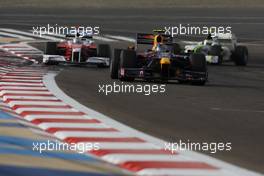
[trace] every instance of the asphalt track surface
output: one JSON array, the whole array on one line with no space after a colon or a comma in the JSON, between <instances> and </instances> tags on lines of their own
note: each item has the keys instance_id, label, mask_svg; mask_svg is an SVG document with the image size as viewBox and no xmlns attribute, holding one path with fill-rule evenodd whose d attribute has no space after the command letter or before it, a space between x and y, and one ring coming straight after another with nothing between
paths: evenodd
<instances>
[{"instance_id":1,"label":"asphalt track surface","mask_svg":"<svg viewBox=\"0 0 264 176\"><path fill-rule=\"evenodd\" d=\"M209 9L197 8L175 8L173 9L146 9L142 10L136 9L81 9L77 11L60 9L56 11L36 9L22 9L14 11L7 9L2 9L0 22L2 27L22 29L27 29L35 25L47 24L72 25L99 25L104 33L132 36L137 32L147 32L154 28L166 25L172 26L181 23L216 25L231 25L234 33L245 42L249 43L250 62L248 67L236 67L231 64L209 67L209 83L203 87L187 85L171 84L166 85L166 93L148 96L137 94L113 94L106 96L98 92L98 84L113 83L109 76L109 71L105 69L72 67L63 67L63 70L57 78L57 84L69 95L83 104L101 112L125 124L157 137L173 142L190 140L194 142L232 142L232 152L218 152L214 154L207 154L223 160L255 171L264 172L264 150L263 130L264 124L264 79L263 40L264 18L263 9L259 8L238 9L230 8L225 9L217 8ZM143 82L137 82L134 84L150 84ZM113 44L114 47L127 44Z\"/></svg>"}]
</instances>

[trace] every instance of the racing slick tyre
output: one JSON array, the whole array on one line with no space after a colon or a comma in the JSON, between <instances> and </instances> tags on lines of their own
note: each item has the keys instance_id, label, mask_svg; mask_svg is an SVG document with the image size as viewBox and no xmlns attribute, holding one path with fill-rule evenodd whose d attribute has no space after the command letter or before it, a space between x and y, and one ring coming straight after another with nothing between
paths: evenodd
<instances>
[{"instance_id":1,"label":"racing slick tyre","mask_svg":"<svg viewBox=\"0 0 264 176\"><path fill-rule=\"evenodd\" d=\"M120 61L119 78L122 81L132 81L135 79L132 77L128 77L125 75L121 75L121 69L126 68L136 68L136 60L137 58L136 51L132 50L122 50L121 53Z\"/></svg>"},{"instance_id":2,"label":"racing slick tyre","mask_svg":"<svg viewBox=\"0 0 264 176\"><path fill-rule=\"evenodd\" d=\"M110 75L112 79L118 79L118 74L120 62L120 57L122 49L114 49L114 54L112 60L111 58L110 69Z\"/></svg>"},{"instance_id":3,"label":"racing slick tyre","mask_svg":"<svg viewBox=\"0 0 264 176\"><path fill-rule=\"evenodd\" d=\"M97 56L100 57L111 58L111 52L110 45L106 44L99 44L97 47ZM110 67L103 64L98 64L100 65L96 65L100 68L103 68ZM111 60L110 61L111 63Z\"/></svg>"},{"instance_id":4,"label":"racing slick tyre","mask_svg":"<svg viewBox=\"0 0 264 176\"><path fill-rule=\"evenodd\" d=\"M208 53L208 54L214 56L218 56L218 62L215 64L220 65L221 65L223 60L222 53L222 49L220 45L215 45L211 46L211 47Z\"/></svg>"},{"instance_id":5,"label":"racing slick tyre","mask_svg":"<svg viewBox=\"0 0 264 176\"><path fill-rule=\"evenodd\" d=\"M236 65L241 66L246 66L248 61L248 51L247 47L243 46L237 46L235 49L234 53L233 53L232 57Z\"/></svg>"},{"instance_id":6,"label":"racing slick tyre","mask_svg":"<svg viewBox=\"0 0 264 176\"><path fill-rule=\"evenodd\" d=\"M56 55L58 54L57 45L58 42L47 42L45 46L45 52L43 52L47 55ZM59 63L60 62L53 61L49 61L44 64L46 65L58 65Z\"/></svg>"},{"instance_id":7,"label":"racing slick tyre","mask_svg":"<svg viewBox=\"0 0 264 176\"><path fill-rule=\"evenodd\" d=\"M45 54L50 55L57 55L57 43L59 42L47 42L45 48Z\"/></svg>"},{"instance_id":8,"label":"racing slick tyre","mask_svg":"<svg viewBox=\"0 0 264 176\"><path fill-rule=\"evenodd\" d=\"M204 54L191 54L190 57L190 62L192 70L192 71L203 72L207 71L206 62L206 60Z\"/></svg>"},{"instance_id":9,"label":"racing slick tyre","mask_svg":"<svg viewBox=\"0 0 264 176\"><path fill-rule=\"evenodd\" d=\"M190 54L190 59L191 67L192 71L201 72L205 72L207 75L207 69L206 60L204 54L192 54L191 56ZM190 82L194 85L205 85L206 81L206 79L205 80L195 81Z\"/></svg>"},{"instance_id":10,"label":"racing slick tyre","mask_svg":"<svg viewBox=\"0 0 264 176\"><path fill-rule=\"evenodd\" d=\"M177 43L173 43L172 46L172 53L175 54L180 54L181 52L181 48L179 44Z\"/></svg>"},{"instance_id":11,"label":"racing slick tyre","mask_svg":"<svg viewBox=\"0 0 264 176\"><path fill-rule=\"evenodd\" d=\"M99 44L97 47L97 56L99 57L103 57L110 58L111 56L111 52L110 45L106 44Z\"/></svg>"}]
</instances>

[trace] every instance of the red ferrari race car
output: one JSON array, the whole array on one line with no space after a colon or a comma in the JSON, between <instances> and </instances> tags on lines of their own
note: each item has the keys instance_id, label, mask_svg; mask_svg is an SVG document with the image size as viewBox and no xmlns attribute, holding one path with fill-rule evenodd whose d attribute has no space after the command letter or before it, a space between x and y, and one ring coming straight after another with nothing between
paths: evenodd
<instances>
[{"instance_id":1,"label":"red ferrari race car","mask_svg":"<svg viewBox=\"0 0 264 176\"><path fill-rule=\"evenodd\" d=\"M99 67L109 67L110 63L111 52L110 45L106 44L98 44L98 45L92 40L92 36L90 35L86 35L82 37L81 38L79 34L74 35L70 34L66 34L66 39L60 42L47 42L46 45L45 49L45 53L43 56L43 63L47 65L56 65L60 63L75 64L91 64L96 65Z\"/></svg>"}]
</instances>

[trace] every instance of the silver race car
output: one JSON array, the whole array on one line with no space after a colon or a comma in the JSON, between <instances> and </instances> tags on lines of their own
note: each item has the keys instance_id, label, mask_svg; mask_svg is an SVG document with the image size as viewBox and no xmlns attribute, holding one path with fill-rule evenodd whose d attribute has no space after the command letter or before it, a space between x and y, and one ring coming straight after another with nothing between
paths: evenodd
<instances>
[{"instance_id":1,"label":"silver race car","mask_svg":"<svg viewBox=\"0 0 264 176\"><path fill-rule=\"evenodd\" d=\"M188 53L201 53L205 55L207 63L216 64L220 65L223 62L231 61L235 63L237 65L243 66L247 65L249 56L248 55L248 50L246 46L242 46L237 44L237 39L235 35L233 34L228 33L224 34L223 33L215 34L212 36L210 33L208 36L205 40L196 44L188 45L185 46L185 52Z\"/></svg>"}]
</instances>

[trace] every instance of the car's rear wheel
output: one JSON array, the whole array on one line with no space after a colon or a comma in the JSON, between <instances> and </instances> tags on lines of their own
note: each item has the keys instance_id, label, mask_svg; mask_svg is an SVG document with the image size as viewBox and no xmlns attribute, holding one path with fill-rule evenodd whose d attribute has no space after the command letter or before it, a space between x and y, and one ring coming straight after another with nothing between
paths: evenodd
<instances>
[{"instance_id":1,"label":"car's rear wheel","mask_svg":"<svg viewBox=\"0 0 264 176\"><path fill-rule=\"evenodd\" d=\"M126 76L126 74L122 75L122 73L121 75L122 69L131 68L135 68L136 66L136 60L137 58L136 51L132 50L122 50L121 53L120 64L119 75L119 79L122 81L133 81L134 79L135 78Z\"/></svg>"},{"instance_id":2,"label":"car's rear wheel","mask_svg":"<svg viewBox=\"0 0 264 176\"><path fill-rule=\"evenodd\" d=\"M211 47L208 54L214 56L218 56L218 62L215 64L220 65L221 65L223 60L222 51L222 47L219 45L215 45L211 46Z\"/></svg>"},{"instance_id":3,"label":"car's rear wheel","mask_svg":"<svg viewBox=\"0 0 264 176\"><path fill-rule=\"evenodd\" d=\"M110 63L111 61L111 50L110 45L106 44L99 44L97 47L97 56L100 57L110 58ZM98 64L97 67L100 68L106 68L110 66L103 64L102 64Z\"/></svg>"},{"instance_id":4,"label":"car's rear wheel","mask_svg":"<svg viewBox=\"0 0 264 176\"><path fill-rule=\"evenodd\" d=\"M234 53L233 53L232 57L236 65L241 66L246 66L248 61L248 51L247 47L243 46L237 46L235 49Z\"/></svg>"},{"instance_id":5,"label":"car's rear wheel","mask_svg":"<svg viewBox=\"0 0 264 176\"><path fill-rule=\"evenodd\" d=\"M57 51L57 46L58 42L46 42L45 48L45 52L43 52L47 55L57 55L58 54Z\"/></svg>"},{"instance_id":6,"label":"car's rear wheel","mask_svg":"<svg viewBox=\"0 0 264 176\"><path fill-rule=\"evenodd\" d=\"M49 55L58 55L58 50L57 46L58 42L46 42L44 53L44 54ZM57 65L60 63L56 61L48 61L44 64L47 65Z\"/></svg>"},{"instance_id":7,"label":"car's rear wheel","mask_svg":"<svg viewBox=\"0 0 264 176\"><path fill-rule=\"evenodd\" d=\"M109 44L99 44L97 47L97 56L99 57L103 57L110 58L111 56L111 49Z\"/></svg>"},{"instance_id":8,"label":"car's rear wheel","mask_svg":"<svg viewBox=\"0 0 264 176\"><path fill-rule=\"evenodd\" d=\"M120 62L120 58L122 49L114 49L114 54L111 60L110 67L110 75L112 79L118 79L118 74Z\"/></svg>"}]
</instances>

